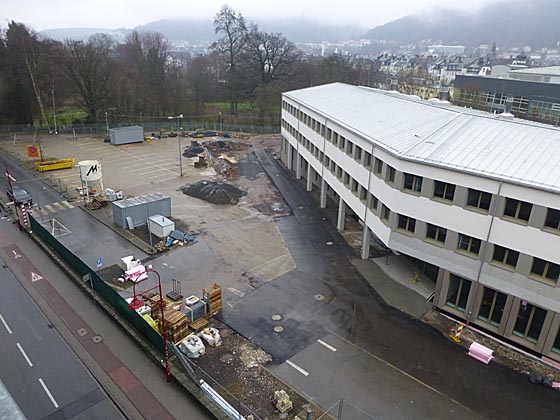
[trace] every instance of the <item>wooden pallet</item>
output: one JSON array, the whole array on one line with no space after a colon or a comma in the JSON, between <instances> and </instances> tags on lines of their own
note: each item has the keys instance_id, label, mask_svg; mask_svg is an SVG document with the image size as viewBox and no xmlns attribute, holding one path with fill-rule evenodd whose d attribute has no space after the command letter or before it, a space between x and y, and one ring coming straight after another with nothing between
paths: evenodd
<instances>
[{"instance_id":1,"label":"wooden pallet","mask_svg":"<svg viewBox=\"0 0 560 420\"><path fill-rule=\"evenodd\" d=\"M211 287L203 289L203 296L204 300L208 303L210 311L214 315L222 309L222 295L221 288L218 284L214 283Z\"/></svg>"},{"instance_id":2,"label":"wooden pallet","mask_svg":"<svg viewBox=\"0 0 560 420\"><path fill-rule=\"evenodd\" d=\"M189 324L190 327L193 331L198 332L205 328L209 323L205 318L201 317L202 318L199 318L193 322Z\"/></svg>"}]
</instances>

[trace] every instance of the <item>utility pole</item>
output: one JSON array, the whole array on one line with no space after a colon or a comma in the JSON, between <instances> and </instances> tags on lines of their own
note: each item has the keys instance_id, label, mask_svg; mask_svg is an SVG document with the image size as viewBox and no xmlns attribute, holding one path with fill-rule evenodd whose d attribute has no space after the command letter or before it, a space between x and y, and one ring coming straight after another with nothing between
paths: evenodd
<instances>
[{"instance_id":1,"label":"utility pole","mask_svg":"<svg viewBox=\"0 0 560 420\"><path fill-rule=\"evenodd\" d=\"M20 221L15 197L13 191L12 182L12 178L9 172L9 169L6 163L4 163L6 172L5 171L6 175L7 178L10 191L11 194L14 207L14 211L16 219L17 224L20 231L22 230L21 222Z\"/></svg>"},{"instance_id":2,"label":"utility pole","mask_svg":"<svg viewBox=\"0 0 560 420\"><path fill-rule=\"evenodd\" d=\"M108 118L108 114L109 113L105 112L106 128L107 137L111 136L110 135L109 130Z\"/></svg>"}]
</instances>

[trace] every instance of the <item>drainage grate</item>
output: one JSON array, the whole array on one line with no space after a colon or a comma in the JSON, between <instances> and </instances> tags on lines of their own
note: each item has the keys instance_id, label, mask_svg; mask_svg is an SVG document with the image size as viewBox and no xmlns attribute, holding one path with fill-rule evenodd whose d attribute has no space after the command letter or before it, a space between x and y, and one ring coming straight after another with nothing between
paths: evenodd
<instances>
[{"instance_id":1,"label":"drainage grate","mask_svg":"<svg viewBox=\"0 0 560 420\"><path fill-rule=\"evenodd\" d=\"M78 335L80 335L80 337L83 337L88 334L88 332L85 328L81 328L77 330Z\"/></svg>"},{"instance_id":2,"label":"drainage grate","mask_svg":"<svg viewBox=\"0 0 560 420\"><path fill-rule=\"evenodd\" d=\"M97 335L93 337L92 340L95 344L101 343L103 340L101 336L99 335Z\"/></svg>"},{"instance_id":3,"label":"drainage grate","mask_svg":"<svg viewBox=\"0 0 560 420\"><path fill-rule=\"evenodd\" d=\"M323 301L325 299L324 295L323 295L319 293L320 294L315 294L313 297L318 301Z\"/></svg>"}]
</instances>

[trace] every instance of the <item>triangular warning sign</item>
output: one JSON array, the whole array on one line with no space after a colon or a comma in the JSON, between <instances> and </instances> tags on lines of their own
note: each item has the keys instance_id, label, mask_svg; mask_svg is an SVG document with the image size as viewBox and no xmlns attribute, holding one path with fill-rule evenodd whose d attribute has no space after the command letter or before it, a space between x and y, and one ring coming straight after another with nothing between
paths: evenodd
<instances>
[{"instance_id":1,"label":"triangular warning sign","mask_svg":"<svg viewBox=\"0 0 560 420\"><path fill-rule=\"evenodd\" d=\"M44 278L40 275L34 272L31 272L31 278L32 282L35 282L43 279Z\"/></svg>"}]
</instances>

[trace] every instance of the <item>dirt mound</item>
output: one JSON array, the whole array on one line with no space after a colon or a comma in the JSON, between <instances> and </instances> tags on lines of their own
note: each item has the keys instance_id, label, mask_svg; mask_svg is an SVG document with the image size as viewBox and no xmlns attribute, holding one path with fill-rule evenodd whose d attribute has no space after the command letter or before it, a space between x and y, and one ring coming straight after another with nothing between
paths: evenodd
<instances>
[{"instance_id":1,"label":"dirt mound","mask_svg":"<svg viewBox=\"0 0 560 420\"><path fill-rule=\"evenodd\" d=\"M216 204L237 204L242 196L246 195L246 192L232 185L223 182L207 181L203 180L193 184L189 184L183 187L182 188L182 192L187 195L194 197Z\"/></svg>"},{"instance_id":2,"label":"dirt mound","mask_svg":"<svg viewBox=\"0 0 560 420\"><path fill-rule=\"evenodd\" d=\"M195 157L199 154L204 152L204 148L200 146L195 145L193 146L186 147L183 154L184 157L190 158Z\"/></svg>"}]
</instances>

